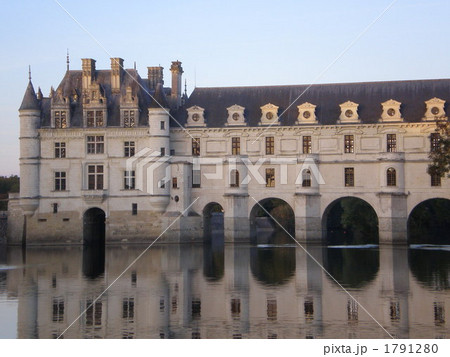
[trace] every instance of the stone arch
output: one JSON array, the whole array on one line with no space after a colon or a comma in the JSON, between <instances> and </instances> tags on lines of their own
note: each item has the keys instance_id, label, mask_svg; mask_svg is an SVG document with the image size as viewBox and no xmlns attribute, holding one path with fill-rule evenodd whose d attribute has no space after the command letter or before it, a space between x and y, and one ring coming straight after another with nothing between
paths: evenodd
<instances>
[{"instance_id":1,"label":"stone arch","mask_svg":"<svg viewBox=\"0 0 450 357\"><path fill-rule=\"evenodd\" d=\"M104 211L100 208L94 207L86 210L83 216L83 245L91 245L104 246L105 242L105 230L106 222L105 224L106 215Z\"/></svg>"},{"instance_id":2,"label":"stone arch","mask_svg":"<svg viewBox=\"0 0 450 357\"><path fill-rule=\"evenodd\" d=\"M207 243L219 244L223 244L224 238L224 211L223 206L219 203L215 202L211 202L206 204L202 211L203 219L203 228L204 242Z\"/></svg>"},{"instance_id":3,"label":"stone arch","mask_svg":"<svg viewBox=\"0 0 450 357\"><path fill-rule=\"evenodd\" d=\"M378 220L378 216L372 205L362 198L351 196L345 196L336 199L327 206L322 216L322 225L323 239L324 243L329 245L338 244L378 244L379 240Z\"/></svg>"},{"instance_id":4,"label":"stone arch","mask_svg":"<svg viewBox=\"0 0 450 357\"><path fill-rule=\"evenodd\" d=\"M411 211L408 217L407 228L408 243L413 244L450 244L450 225L448 217L450 217L450 200L445 198L430 198L418 203Z\"/></svg>"},{"instance_id":5,"label":"stone arch","mask_svg":"<svg viewBox=\"0 0 450 357\"><path fill-rule=\"evenodd\" d=\"M250 229L251 239L253 243L275 243L274 239L279 243L283 242L292 243L292 239L289 236L295 237L295 216L294 211L290 204L279 198L271 197L269 198L265 198L257 202L251 209L249 218L250 222Z\"/></svg>"},{"instance_id":6,"label":"stone arch","mask_svg":"<svg viewBox=\"0 0 450 357\"><path fill-rule=\"evenodd\" d=\"M296 247L281 247L250 247L250 266L252 275L263 285L272 286L282 285L288 282L295 275L296 269Z\"/></svg>"}]
</instances>

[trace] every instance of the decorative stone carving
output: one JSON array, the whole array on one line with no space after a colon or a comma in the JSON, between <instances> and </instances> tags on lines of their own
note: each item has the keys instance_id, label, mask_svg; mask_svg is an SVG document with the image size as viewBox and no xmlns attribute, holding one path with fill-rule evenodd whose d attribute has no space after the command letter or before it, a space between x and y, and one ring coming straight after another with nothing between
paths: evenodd
<instances>
[{"instance_id":1,"label":"decorative stone carving","mask_svg":"<svg viewBox=\"0 0 450 357\"><path fill-rule=\"evenodd\" d=\"M299 112L296 124L315 124L318 122L316 116L315 111L316 105L306 102L297 107Z\"/></svg>"},{"instance_id":2,"label":"decorative stone carving","mask_svg":"<svg viewBox=\"0 0 450 357\"><path fill-rule=\"evenodd\" d=\"M401 103L392 99L389 100L381 104L383 108L382 116L381 117L380 121L383 122L396 122L403 121L403 118L402 118L400 109Z\"/></svg>"},{"instance_id":3,"label":"decorative stone carving","mask_svg":"<svg viewBox=\"0 0 450 357\"><path fill-rule=\"evenodd\" d=\"M261 107L262 114L261 118L260 125L280 125L278 114L278 109L279 107L274 105L270 103L267 104Z\"/></svg>"},{"instance_id":4,"label":"decorative stone carving","mask_svg":"<svg viewBox=\"0 0 450 357\"><path fill-rule=\"evenodd\" d=\"M206 127L206 125L204 117L204 108L202 108L198 106L193 106L187 109L188 115L187 124L186 122L186 127Z\"/></svg>"},{"instance_id":5,"label":"decorative stone carving","mask_svg":"<svg viewBox=\"0 0 450 357\"><path fill-rule=\"evenodd\" d=\"M425 102L426 106L426 110L425 115L422 120L425 121L434 121L438 119L445 120L447 119L445 115L446 115L444 107L445 103L445 101L435 97Z\"/></svg>"},{"instance_id":6,"label":"decorative stone carving","mask_svg":"<svg viewBox=\"0 0 450 357\"><path fill-rule=\"evenodd\" d=\"M241 126L246 125L244 114L244 112L245 108L236 104L227 108L228 114L228 116L227 121L225 125L230 126Z\"/></svg>"},{"instance_id":7,"label":"decorative stone carving","mask_svg":"<svg viewBox=\"0 0 450 357\"><path fill-rule=\"evenodd\" d=\"M339 119L339 123L356 123L360 122L358 112L358 104L350 101L347 101L347 102L340 104L341 112Z\"/></svg>"}]
</instances>

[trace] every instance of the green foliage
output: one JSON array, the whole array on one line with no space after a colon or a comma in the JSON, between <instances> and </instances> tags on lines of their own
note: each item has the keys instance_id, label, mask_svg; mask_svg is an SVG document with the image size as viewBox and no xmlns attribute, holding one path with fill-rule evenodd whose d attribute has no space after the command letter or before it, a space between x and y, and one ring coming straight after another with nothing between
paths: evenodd
<instances>
[{"instance_id":1,"label":"green foliage","mask_svg":"<svg viewBox=\"0 0 450 357\"><path fill-rule=\"evenodd\" d=\"M260 204L265 208L263 209L259 204L256 208L256 217L273 217L279 224L274 222L274 226L276 230L284 231L280 226L280 225L288 231L289 233L294 234L295 230L295 216L293 211L291 207L284 201L280 199L274 198L263 200Z\"/></svg>"},{"instance_id":2,"label":"green foliage","mask_svg":"<svg viewBox=\"0 0 450 357\"><path fill-rule=\"evenodd\" d=\"M446 120L445 121L441 120L440 122L439 119L436 123L435 133L439 134L440 138L437 150L431 151L429 157L433 161L428 167L427 172L431 175L438 175L442 177L450 172L450 122Z\"/></svg>"},{"instance_id":3,"label":"green foliage","mask_svg":"<svg viewBox=\"0 0 450 357\"><path fill-rule=\"evenodd\" d=\"M2 176L0 176L0 210L7 210L7 205L8 193L13 192L19 192L20 187L20 183L19 178L17 175L11 175L10 177Z\"/></svg>"}]
</instances>

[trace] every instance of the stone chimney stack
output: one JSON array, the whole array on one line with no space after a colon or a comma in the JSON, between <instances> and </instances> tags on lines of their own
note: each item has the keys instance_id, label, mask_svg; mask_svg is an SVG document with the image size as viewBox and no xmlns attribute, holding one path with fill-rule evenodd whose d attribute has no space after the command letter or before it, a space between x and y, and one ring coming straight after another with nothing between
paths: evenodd
<instances>
[{"instance_id":1,"label":"stone chimney stack","mask_svg":"<svg viewBox=\"0 0 450 357\"><path fill-rule=\"evenodd\" d=\"M181 62L179 61L173 61L170 69L172 73L171 99L171 101L173 104L175 109L181 106L181 100L182 82L182 78L183 70L181 66Z\"/></svg>"},{"instance_id":2,"label":"stone chimney stack","mask_svg":"<svg viewBox=\"0 0 450 357\"><path fill-rule=\"evenodd\" d=\"M120 93L121 79L123 70L123 66L124 60L121 58L111 58L111 87L112 93Z\"/></svg>"},{"instance_id":3,"label":"stone chimney stack","mask_svg":"<svg viewBox=\"0 0 450 357\"><path fill-rule=\"evenodd\" d=\"M95 69L96 71L95 65L96 61L92 59L82 59L82 87L83 91L87 90L92 83L95 79Z\"/></svg>"},{"instance_id":4,"label":"stone chimney stack","mask_svg":"<svg viewBox=\"0 0 450 357\"><path fill-rule=\"evenodd\" d=\"M163 85L164 84L163 75L163 67L159 66L155 67L147 67L148 69L148 73L149 89L154 91L159 83Z\"/></svg>"}]
</instances>

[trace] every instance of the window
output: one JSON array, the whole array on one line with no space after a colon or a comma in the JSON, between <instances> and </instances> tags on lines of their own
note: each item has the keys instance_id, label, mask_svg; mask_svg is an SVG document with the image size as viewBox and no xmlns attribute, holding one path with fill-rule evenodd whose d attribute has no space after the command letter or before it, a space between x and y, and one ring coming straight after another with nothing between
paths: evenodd
<instances>
[{"instance_id":1,"label":"window","mask_svg":"<svg viewBox=\"0 0 450 357\"><path fill-rule=\"evenodd\" d=\"M192 188L200 188L201 186L201 171L199 170L192 170Z\"/></svg>"},{"instance_id":2,"label":"window","mask_svg":"<svg viewBox=\"0 0 450 357\"><path fill-rule=\"evenodd\" d=\"M126 298L124 299L123 300L123 304L122 315L123 319L125 319L129 321L127 322L132 322L134 318L134 298Z\"/></svg>"},{"instance_id":3,"label":"window","mask_svg":"<svg viewBox=\"0 0 450 357\"><path fill-rule=\"evenodd\" d=\"M345 135L344 138L344 152L347 153L353 153L354 151L354 135Z\"/></svg>"},{"instance_id":4,"label":"window","mask_svg":"<svg viewBox=\"0 0 450 357\"><path fill-rule=\"evenodd\" d=\"M200 138L193 138L192 141L192 156L200 156Z\"/></svg>"},{"instance_id":5,"label":"window","mask_svg":"<svg viewBox=\"0 0 450 357\"><path fill-rule=\"evenodd\" d=\"M441 186L441 176L438 174L432 174L431 176L430 174L431 182L431 186L435 187L440 186Z\"/></svg>"},{"instance_id":6,"label":"window","mask_svg":"<svg viewBox=\"0 0 450 357\"><path fill-rule=\"evenodd\" d=\"M302 187L311 187L311 171L308 169L304 170L303 169L302 176Z\"/></svg>"},{"instance_id":7,"label":"window","mask_svg":"<svg viewBox=\"0 0 450 357\"><path fill-rule=\"evenodd\" d=\"M55 191L65 191L66 189L66 172L55 172L55 176L54 184L55 182L54 188L55 186Z\"/></svg>"},{"instance_id":8,"label":"window","mask_svg":"<svg viewBox=\"0 0 450 357\"><path fill-rule=\"evenodd\" d=\"M396 134L387 134L387 152L395 152L397 151L396 138Z\"/></svg>"},{"instance_id":9,"label":"window","mask_svg":"<svg viewBox=\"0 0 450 357\"><path fill-rule=\"evenodd\" d=\"M132 215L137 215L138 211L138 204L136 203L132 203Z\"/></svg>"},{"instance_id":10,"label":"window","mask_svg":"<svg viewBox=\"0 0 450 357\"><path fill-rule=\"evenodd\" d=\"M87 136L87 153L90 154L103 154L104 152L104 136Z\"/></svg>"},{"instance_id":11,"label":"window","mask_svg":"<svg viewBox=\"0 0 450 357\"><path fill-rule=\"evenodd\" d=\"M53 203L52 205L53 209L53 213L55 214L58 213L58 203Z\"/></svg>"},{"instance_id":12,"label":"window","mask_svg":"<svg viewBox=\"0 0 450 357\"><path fill-rule=\"evenodd\" d=\"M304 154L308 154L312 153L312 145L311 136L303 136L303 152Z\"/></svg>"},{"instance_id":13,"label":"window","mask_svg":"<svg viewBox=\"0 0 450 357\"><path fill-rule=\"evenodd\" d=\"M160 150L160 156L165 156L166 154L165 147L161 147Z\"/></svg>"},{"instance_id":14,"label":"window","mask_svg":"<svg viewBox=\"0 0 450 357\"><path fill-rule=\"evenodd\" d=\"M266 155L273 155L274 153L274 137L266 137Z\"/></svg>"},{"instance_id":15,"label":"window","mask_svg":"<svg viewBox=\"0 0 450 357\"><path fill-rule=\"evenodd\" d=\"M199 319L201 316L201 301L198 299L193 299L191 305L192 318L195 319Z\"/></svg>"},{"instance_id":16,"label":"window","mask_svg":"<svg viewBox=\"0 0 450 357\"><path fill-rule=\"evenodd\" d=\"M354 185L354 168L345 168L345 186L348 187L353 187Z\"/></svg>"},{"instance_id":17,"label":"window","mask_svg":"<svg viewBox=\"0 0 450 357\"><path fill-rule=\"evenodd\" d=\"M87 300L86 303L85 317L86 321L86 326L101 326L102 324L102 302L97 300L94 304L92 300Z\"/></svg>"},{"instance_id":18,"label":"window","mask_svg":"<svg viewBox=\"0 0 450 357\"><path fill-rule=\"evenodd\" d=\"M161 130L165 130L165 121L160 121L160 128Z\"/></svg>"},{"instance_id":19,"label":"window","mask_svg":"<svg viewBox=\"0 0 450 357\"><path fill-rule=\"evenodd\" d=\"M54 146L55 158L65 158L66 156L66 143L64 142L55 142Z\"/></svg>"},{"instance_id":20,"label":"window","mask_svg":"<svg viewBox=\"0 0 450 357\"><path fill-rule=\"evenodd\" d=\"M124 156L127 157L131 157L135 155L135 142L133 141L128 141L124 142Z\"/></svg>"},{"instance_id":21,"label":"window","mask_svg":"<svg viewBox=\"0 0 450 357\"><path fill-rule=\"evenodd\" d=\"M61 298L54 298L53 301L53 306L52 321L55 322L63 322L64 320L64 300Z\"/></svg>"},{"instance_id":22,"label":"window","mask_svg":"<svg viewBox=\"0 0 450 357\"><path fill-rule=\"evenodd\" d=\"M136 271L132 271L131 276L131 285L132 287L136 287L137 285L137 275Z\"/></svg>"},{"instance_id":23,"label":"window","mask_svg":"<svg viewBox=\"0 0 450 357\"><path fill-rule=\"evenodd\" d=\"M390 317L391 321L395 322L400 320L400 305L398 301L391 301L390 306Z\"/></svg>"},{"instance_id":24,"label":"window","mask_svg":"<svg viewBox=\"0 0 450 357\"><path fill-rule=\"evenodd\" d=\"M177 189L178 188L177 181L177 177L173 177L172 180L172 187L173 189Z\"/></svg>"},{"instance_id":25,"label":"window","mask_svg":"<svg viewBox=\"0 0 450 357\"><path fill-rule=\"evenodd\" d=\"M393 168L388 168L386 175L387 182L387 186L396 186L396 170Z\"/></svg>"},{"instance_id":26,"label":"window","mask_svg":"<svg viewBox=\"0 0 450 357\"><path fill-rule=\"evenodd\" d=\"M127 190L131 190L135 189L135 171L124 171L124 189Z\"/></svg>"},{"instance_id":27,"label":"window","mask_svg":"<svg viewBox=\"0 0 450 357\"><path fill-rule=\"evenodd\" d=\"M273 168L267 168L265 172L266 172L266 187L275 187L275 169Z\"/></svg>"},{"instance_id":28,"label":"window","mask_svg":"<svg viewBox=\"0 0 450 357\"><path fill-rule=\"evenodd\" d=\"M235 299L231 299L231 314L233 319L238 319L240 315L241 309L241 304L240 299L236 298Z\"/></svg>"},{"instance_id":29,"label":"window","mask_svg":"<svg viewBox=\"0 0 450 357\"><path fill-rule=\"evenodd\" d=\"M234 169L234 170L231 171L230 176L230 187L239 187L240 182L239 181L239 171Z\"/></svg>"},{"instance_id":30,"label":"window","mask_svg":"<svg viewBox=\"0 0 450 357\"><path fill-rule=\"evenodd\" d=\"M308 322L312 321L314 318L314 307L313 302L312 300L308 300L304 302L304 306L305 320Z\"/></svg>"},{"instance_id":31,"label":"window","mask_svg":"<svg viewBox=\"0 0 450 357\"><path fill-rule=\"evenodd\" d=\"M445 324L445 307L443 303L441 302L434 302L434 317L435 325L441 325Z\"/></svg>"},{"instance_id":32,"label":"window","mask_svg":"<svg viewBox=\"0 0 450 357\"><path fill-rule=\"evenodd\" d=\"M86 112L87 122L86 120L87 126L88 127L103 127L104 125L103 110L89 110Z\"/></svg>"},{"instance_id":33,"label":"window","mask_svg":"<svg viewBox=\"0 0 450 357\"><path fill-rule=\"evenodd\" d=\"M54 112L54 116L55 128L67 128L67 112L64 110L60 110L62 111L56 111Z\"/></svg>"},{"instance_id":34,"label":"window","mask_svg":"<svg viewBox=\"0 0 450 357\"><path fill-rule=\"evenodd\" d=\"M438 133L432 133L430 136L430 151L433 152L437 151L439 149L440 143L440 134Z\"/></svg>"},{"instance_id":35,"label":"window","mask_svg":"<svg viewBox=\"0 0 450 357\"><path fill-rule=\"evenodd\" d=\"M104 170L103 165L88 165L88 189L91 190L101 190L103 189L104 177Z\"/></svg>"},{"instance_id":36,"label":"window","mask_svg":"<svg viewBox=\"0 0 450 357\"><path fill-rule=\"evenodd\" d=\"M272 321L276 320L277 318L277 301L275 300L267 300L267 320Z\"/></svg>"},{"instance_id":37,"label":"window","mask_svg":"<svg viewBox=\"0 0 450 357\"><path fill-rule=\"evenodd\" d=\"M132 128L136 126L135 115L135 111L133 110L124 110L123 113L123 119L124 127L128 128Z\"/></svg>"},{"instance_id":38,"label":"window","mask_svg":"<svg viewBox=\"0 0 450 357\"><path fill-rule=\"evenodd\" d=\"M232 155L240 155L240 138L238 137L233 137L232 140Z\"/></svg>"}]
</instances>

